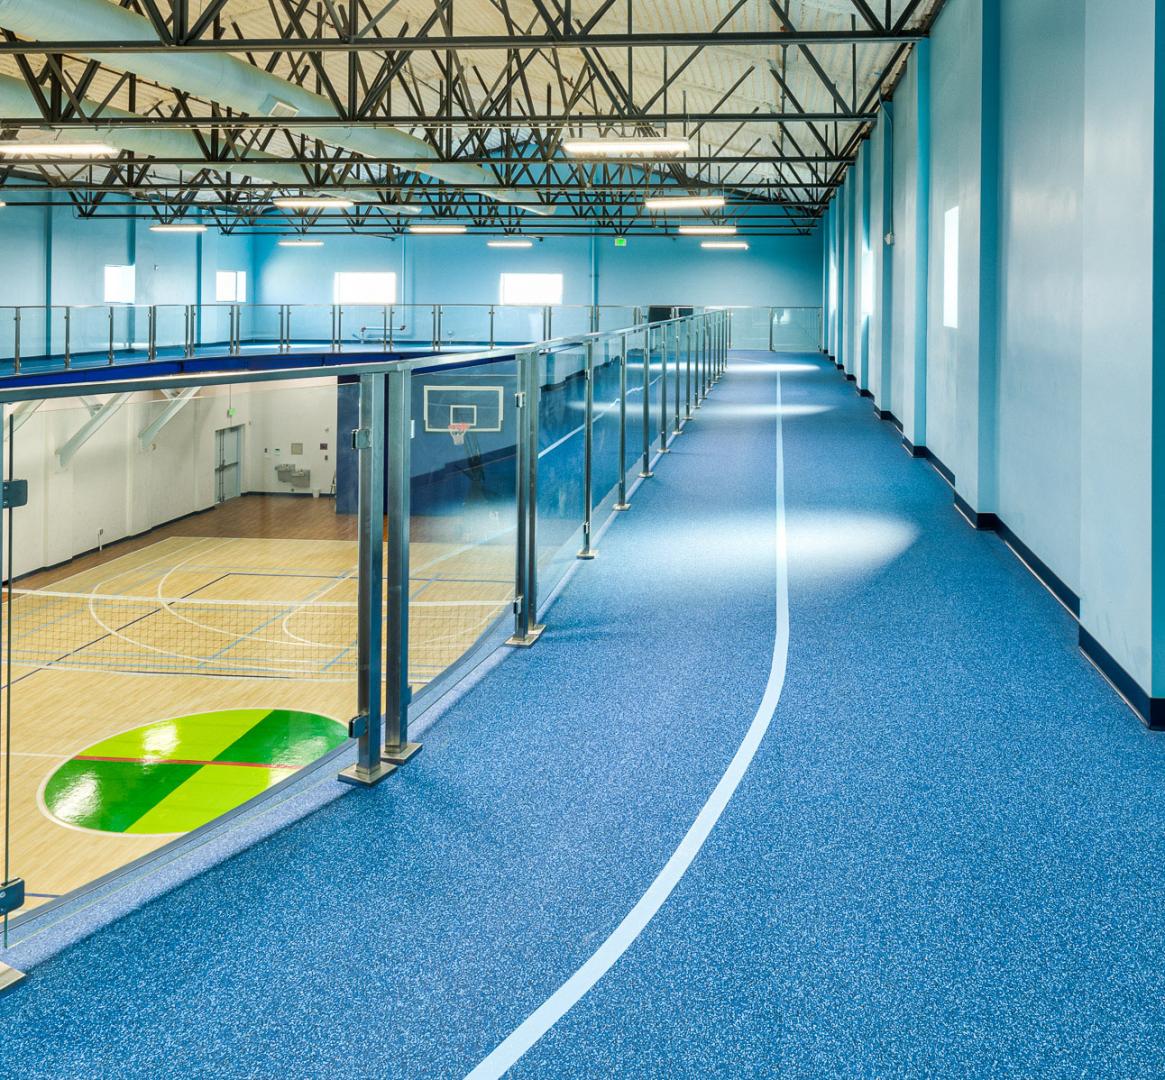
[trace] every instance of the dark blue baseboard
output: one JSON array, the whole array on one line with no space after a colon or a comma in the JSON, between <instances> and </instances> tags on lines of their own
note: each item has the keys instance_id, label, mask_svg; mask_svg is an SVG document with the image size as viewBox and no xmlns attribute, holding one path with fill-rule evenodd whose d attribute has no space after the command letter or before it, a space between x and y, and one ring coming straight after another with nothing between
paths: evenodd
<instances>
[{"instance_id":1,"label":"dark blue baseboard","mask_svg":"<svg viewBox=\"0 0 1165 1080\"><path fill-rule=\"evenodd\" d=\"M1152 698L1082 625L1079 629L1078 643L1081 653L1093 664L1127 702L1150 730L1165 730L1165 698Z\"/></svg>"},{"instance_id":2,"label":"dark blue baseboard","mask_svg":"<svg viewBox=\"0 0 1165 1080\"><path fill-rule=\"evenodd\" d=\"M874 396L873 392L866 388L859 388L859 395L864 398L873 399Z\"/></svg>"},{"instance_id":3,"label":"dark blue baseboard","mask_svg":"<svg viewBox=\"0 0 1165 1080\"><path fill-rule=\"evenodd\" d=\"M967 501L960 496L956 491L954 495L954 501L956 509L977 531L998 531L1000 523L997 515L992 512L974 510ZM953 484L953 477L949 480Z\"/></svg>"},{"instance_id":4,"label":"dark blue baseboard","mask_svg":"<svg viewBox=\"0 0 1165 1080\"><path fill-rule=\"evenodd\" d=\"M1080 613L1080 601L1078 595L1072 590L1001 520L996 517L996 530L1001 537L1028 568L1078 621Z\"/></svg>"}]
</instances>

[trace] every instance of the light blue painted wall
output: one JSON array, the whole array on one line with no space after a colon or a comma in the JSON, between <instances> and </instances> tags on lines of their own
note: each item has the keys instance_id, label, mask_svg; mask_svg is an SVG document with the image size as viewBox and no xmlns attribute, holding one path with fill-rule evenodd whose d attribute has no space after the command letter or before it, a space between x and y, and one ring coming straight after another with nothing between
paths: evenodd
<instances>
[{"instance_id":1,"label":"light blue painted wall","mask_svg":"<svg viewBox=\"0 0 1165 1080\"><path fill-rule=\"evenodd\" d=\"M1084 39L1082 365L1080 587L1082 624L1144 688L1161 697L1165 689L1154 656L1152 593L1153 565L1153 423L1155 363L1152 329L1155 289L1153 233L1156 50L1160 48L1154 5L1140 0L1110 0L1086 4Z\"/></svg>"},{"instance_id":2,"label":"light blue painted wall","mask_svg":"<svg viewBox=\"0 0 1165 1080\"><path fill-rule=\"evenodd\" d=\"M913 378L915 354L915 270L917 246L918 148L918 66L916 53L911 56L894 98L894 132L893 157L894 181L894 242L892 252L892 376L888 407L900 421L908 438L915 442Z\"/></svg>"},{"instance_id":3,"label":"light blue painted wall","mask_svg":"<svg viewBox=\"0 0 1165 1080\"><path fill-rule=\"evenodd\" d=\"M926 446L958 476L961 490L975 484L978 450L977 395L979 352L979 259L981 175L981 0L958 0L946 6L932 32L931 111L932 162L930 217L931 255L929 277ZM958 298L958 328L944 326L945 216L952 207L959 207ZM963 494L974 507L977 491L972 489Z\"/></svg>"},{"instance_id":4,"label":"light blue painted wall","mask_svg":"<svg viewBox=\"0 0 1165 1080\"><path fill-rule=\"evenodd\" d=\"M481 237L409 237L395 241L373 238L329 238L324 249L279 249L271 237L256 240L256 259L260 268L259 295L263 303L331 303L333 274L338 270L391 270L401 275L401 302L486 304L499 302L499 277L502 272L561 272L564 276L564 304L590 305L595 290L589 238L548 238L528 251L501 251L488 248ZM598 302L605 305L710 304L820 306L822 241L820 232L809 237L750 238L748 253L703 251L697 238L659 239L631 237L626 248L615 248L610 237L597 240Z\"/></svg>"},{"instance_id":5,"label":"light blue painted wall","mask_svg":"<svg viewBox=\"0 0 1165 1080\"><path fill-rule=\"evenodd\" d=\"M1001 146L999 388L999 516L1075 592L1080 588L1081 398L1083 251L1084 88L1081 80L1064 75L1084 69L1084 0L1029 0L1003 7L1001 63Z\"/></svg>"}]
</instances>

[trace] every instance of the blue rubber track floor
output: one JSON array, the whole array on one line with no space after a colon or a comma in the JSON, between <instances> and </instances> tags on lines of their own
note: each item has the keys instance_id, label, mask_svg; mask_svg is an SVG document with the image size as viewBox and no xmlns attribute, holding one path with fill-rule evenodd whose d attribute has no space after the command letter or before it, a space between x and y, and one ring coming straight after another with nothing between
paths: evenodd
<instances>
[{"instance_id":1,"label":"blue rubber track floor","mask_svg":"<svg viewBox=\"0 0 1165 1080\"><path fill-rule=\"evenodd\" d=\"M0 1074L53 1076L464 1077L596 951L648 888L696 818L754 720L773 661L776 632L776 437L783 430L790 616L787 672L773 724L710 837L654 920L590 992L514 1065L514 1077L1159 1076L1165 1069L1163 910L1165 741L1147 732L1075 650L1075 624L995 537L974 533L952 507L950 488L820 359L735 353L730 372L549 613L549 631L534 649L513 654L468 692L428 734L424 753L379 788L353 792L37 968L25 984L0 998Z\"/></svg>"}]
</instances>

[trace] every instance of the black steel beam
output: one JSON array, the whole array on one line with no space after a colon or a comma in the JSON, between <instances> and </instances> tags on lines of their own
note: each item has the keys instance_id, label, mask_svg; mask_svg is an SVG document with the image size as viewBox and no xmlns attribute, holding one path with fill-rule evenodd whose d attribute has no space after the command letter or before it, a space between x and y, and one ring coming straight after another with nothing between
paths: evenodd
<instances>
[{"instance_id":1,"label":"black steel beam","mask_svg":"<svg viewBox=\"0 0 1165 1080\"><path fill-rule=\"evenodd\" d=\"M230 38L189 40L179 45L162 41L128 40L0 41L0 54L33 55L51 53L93 55L193 52L246 52L260 54L292 51L321 52L410 52L436 49L466 51L588 50L610 48L771 47L785 45L844 45L912 43L927 36L920 30L727 31L703 31L526 35L516 39L510 36L480 35L352 38L311 35L276 38Z\"/></svg>"}]
</instances>

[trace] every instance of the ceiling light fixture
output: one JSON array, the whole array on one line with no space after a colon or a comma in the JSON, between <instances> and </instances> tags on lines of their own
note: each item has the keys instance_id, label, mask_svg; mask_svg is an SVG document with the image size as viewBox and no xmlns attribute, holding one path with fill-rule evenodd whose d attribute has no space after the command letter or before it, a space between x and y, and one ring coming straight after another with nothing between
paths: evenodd
<instances>
[{"instance_id":1,"label":"ceiling light fixture","mask_svg":"<svg viewBox=\"0 0 1165 1080\"><path fill-rule=\"evenodd\" d=\"M409 226L409 232L414 234L429 235L452 235L463 234L467 231L465 225L443 224L415 224Z\"/></svg>"},{"instance_id":2,"label":"ceiling light fixture","mask_svg":"<svg viewBox=\"0 0 1165 1080\"><path fill-rule=\"evenodd\" d=\"M661 196L649 197L644 200L646 209L654 211L683 210L722 209L727 204L724 196L717 195L711 196L690 196Z\"/></svg>"},{"instance_id":3,"label":"ceiling light fixture","mask_svg":"<svg viewBox=\"0 0 1165 1080\"><path fill-rule=\"evenodd\" d=\"M701 243L701 248L706 250L743 251L749 250L749 243L742 241L705 241Z\"/></svg>"},{"instance_id":4,"label":"ceiling light fixture","mask_svg":"<svg viewBox=\"0 0 1165 1080\"><path fill-rule=\"evenodd\" d=\"M690 143L687 139L677 138L626 138L592 139L575 138L562 141L562 149L568 154L579 156L614 157L626 157L637 156L650 157L671 154L686 154L690 152Z\"/></svg>"},{"instance_id":5,"label":"ceiling light fixture","mask_svg":"<svg viewBox=\"0 0 1165 1080\"><path fill-rule=\"evenodd\" d=\"M163 223L150 226L150 231L156 233L178 233L193 234L204 233L208 231L208 227L200 224L186 223Z\"/></svg>"},{"instance_id":6,"label":"ceiling light fixture","mask_svg":"<svg viewBox=\"0 0 1165 1080\"><path fill-rule=\"evenodd\" d=\"M119 152L116 148L103 143L40 143L11 141L0 143L0 155L16 157L42 158L90 158L116 156Z\"/></svg>"},{"instance_id":7,"label":"ceiling light fixture","mask_svg":"<svg viewBox=\"0 0 1165 1080\"><path fill-rule=\"evenodd\" d=\"M278 241L278 247L291 248L320 248L324 246L323 240L295 239L282 239Z\"/></svg>"},{"instance_id":8,"label":"ceiling light fixture","mask_svg":"<svg viewBox=\"0 0 1165 1080\"><path fill-rule=\"evenodd\" d=\"M273 205L279 209L305 211L315 210L344 209L352 208L354 204L351 200L331 197L285 197L273 199Z\"/></svg>"},{"instance_id":9,"label":"ceiling light fixture","mask_svg":"<svg viewBox=\"0 0 1165 1080\"><path fill-rule=\"evenodd\" d=\"M533 247L533 240L527 239L516 238L514 239L499 239L487 241L487 247L497 249L528 249Z\"/></svg>"},{"instance_id":10,"label":"ceiling light fixture","mask_svg":"<svg viewBox=\"0 0 1165 1080\"><path fill-rule=\"evenodd\" d=\"M677 228L677 232L681 235L690 236L729 236L737 234L737 227L733 225L682 225Z\"/></svg>"}]
</instances>

